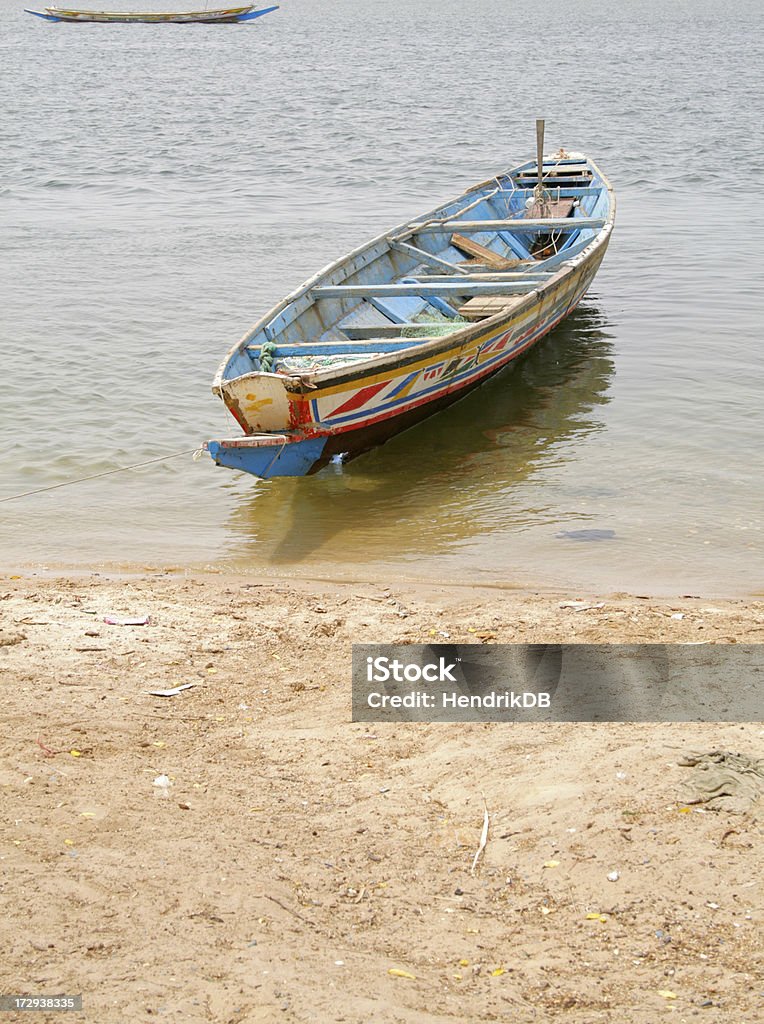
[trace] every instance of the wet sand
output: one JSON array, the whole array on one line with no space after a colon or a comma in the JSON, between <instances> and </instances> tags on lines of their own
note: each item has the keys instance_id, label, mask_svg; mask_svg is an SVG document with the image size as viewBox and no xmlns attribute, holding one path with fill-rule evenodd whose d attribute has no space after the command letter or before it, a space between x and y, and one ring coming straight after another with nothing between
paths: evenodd
<instances>
[{"instance_id":1,"label":"wet sand","mask_svg":"<svg viewBox=\"0 0 764 1024\"><path fill-rule=\"evenodd\" d=\"M761 824L749 816L687 808L680 802L688 771L676 764L683 749L723 747L761 757L762 725L499 725L366 725L350 723L350 654L353 641L427 642L445 632L451 642L669 641L760 642L764 633L764 603L416 587L169 575L0 578L0 666L3 731L0 770L2 893L0 991L83 994L83 1019L104 1024L160 1019L181 1022L441 1022L487 1021L652 1024L661 1018L751 1024L762 1016ZM474 875L470 870L481 836L485 806L491 815L487 846ZM196 684L172 698L151 697L146 690ZM106 625L109 616L152 619L142 626ZM580 611L559 606L577 597L604 606Z\"/></svg>"}]
</instances>

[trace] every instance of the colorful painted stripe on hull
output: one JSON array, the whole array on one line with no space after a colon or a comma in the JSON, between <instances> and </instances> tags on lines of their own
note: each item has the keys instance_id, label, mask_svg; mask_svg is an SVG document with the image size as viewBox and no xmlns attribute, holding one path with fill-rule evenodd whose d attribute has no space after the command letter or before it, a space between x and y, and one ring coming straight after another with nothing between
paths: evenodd
<instances>
[{"instance_id":1,"label":"colorful painted stripe on hull","mask_svg":"<svg viewBox=\"0 0 764 1024\"><path fill-rule=\"evenodd\" d=\"M445 394L462 389L494 372L523 353L565 318L578 303L589 286L596 270L587 268L586 276L572 292L568 291L555 305L543 322L527 330L513 341L512 348L505 348L512 336L522 325L498 328L499 333L490 335L484 340L478 337L467 351L458 356L458 348L440 356L437 363L408 374L401 380L397 377L369 386L363 386L349 395L347 391L338 396L345 399L332 412L321 414L321 396L311 399L311 411L315 425L314 429L319 433L328 427L332 432L351 430L386 417L392 417L409 408L435 400ZM450 365L455 360L466 364L462 372L449 374L446 384L438 370ZM419 377L424 384L434 373L438 378L431 386L415 389L413 385ZM535 318L536 306L524 316L524 324ZM489 359L479 359L486 352L492 353ZM391 390L383 395L384 387L391 385ZM346 412L339 417L336 412Z\"/></svg>"},{"instance_id":2,"label":"colorful painted stripe on hull","mask_svg":"<svg viewBox=\"0 0 764 1024\"><path fill-rule=\"evenodd\" d=\"M456 400L496 373L551 330L573 310L586 292L596 271L596 266L587 269L584 277L558 301L544 321L521 335L511 350L502 351L501 340L526 325L533 318L534 310L523 317L522 323L509 328L505 325L474 341L474 352L491 350L499 354L479 365L476 370L459 378L458 386L437 386L418 393L414 400L406 401L405 396L414 382L427 371L426 367L409 373L397 381L388 398L395 394L403 396L403 402L395 402L381 411L377 406L341 429L320 430L299 439L249 447L239 439L229 445L224 441L208 441L208 449L216 464L249 473L264 479L279 476L301 476L313 473L339 453L352 458ZM345 404L355 405L354 396L362 395L359 401L375 398L389 382L376 383L345 392ZM447 353L435 366L451 361L453 355Z\"/></svg>"}]
</instances>

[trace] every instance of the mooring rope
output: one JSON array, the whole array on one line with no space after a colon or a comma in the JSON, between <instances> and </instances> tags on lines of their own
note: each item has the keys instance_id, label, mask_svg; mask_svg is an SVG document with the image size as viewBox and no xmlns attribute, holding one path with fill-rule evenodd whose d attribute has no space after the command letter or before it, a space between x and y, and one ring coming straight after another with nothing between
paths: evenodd
<instances>
[{"instance_id":1,"label":"mooring rope","mask_svg":"<svg viewBox=\"0 0 764 1024\"><path fill-rule=\"evenodd\" d=\"M260 370L267 373L271 372L273 368L274 359L277 348L276 344L272 341L266 340L261 347L259 358Z\"/></svg>"},{"instance_id":2,"label":"mooring rope","mask_svg":"<svg viewBox=\"0 0 764 1024\"><path fill-rule=\"evenodd\" d=\"M75 484L141 468L160 462L186 455L195 455L200 451L199 447L147 460L143 462L77 478L11 495L0 498L1 503L68 486Z\"/></svg>"}]
</instances>

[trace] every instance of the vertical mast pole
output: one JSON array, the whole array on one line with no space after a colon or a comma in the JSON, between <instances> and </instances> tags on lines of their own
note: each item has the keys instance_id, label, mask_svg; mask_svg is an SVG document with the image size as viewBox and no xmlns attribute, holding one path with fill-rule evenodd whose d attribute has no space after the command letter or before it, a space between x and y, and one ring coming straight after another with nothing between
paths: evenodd
<instances>
[{"instance_id":1,"label":"vertical mast pole","mask_svg":"<svg viewBox=\"0 0 764 1024\"><path fill-rule=\"evenodd\" d=\"M550 216L549 195L543 184L543 157L545 126L545 119L536 119L537 161L537 183L534 189L533 200L534 216L545 217Z\"/></svg>"}]
</instances>

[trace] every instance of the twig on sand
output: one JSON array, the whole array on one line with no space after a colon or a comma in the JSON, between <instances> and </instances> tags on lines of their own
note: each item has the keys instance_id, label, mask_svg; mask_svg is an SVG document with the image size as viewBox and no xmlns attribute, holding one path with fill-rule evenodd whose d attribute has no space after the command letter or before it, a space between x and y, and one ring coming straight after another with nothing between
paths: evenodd
<instances>
[{"instance_id":1,"label":"twig on sand","mask_svg":"<svg viewBox=\"0 0 764 1024\"><path fill-rule=\"evenodd\" d=\"M312 924L309 920L282 902L277 898L266 893L260 893L255 896L272 901L285 911L306 924Z\"/></svg>"},{"instance_id":2,"label":"twig on sand","mask_svg":"<svg viewBox=\"0 0 764 1024\"><path fill-rule=\"evenodd\" d=\"M484 795L484 819L480 842L472 863L471 870L471 874L474 875L480 858L486 846L489 828L489 814Z\"/></svg>"},{"instance_id":3,"label":"twig on sand","mask_svg":"<svg viewBox=\"0 0 764 1024\"><path fill-rule=\"evenodd\" d=\"M64 751L58 750L54 750L49 747L43 742L38 738L34 742L40 747L45 757L52 757Z\"/></svg>"}]
</instances>

